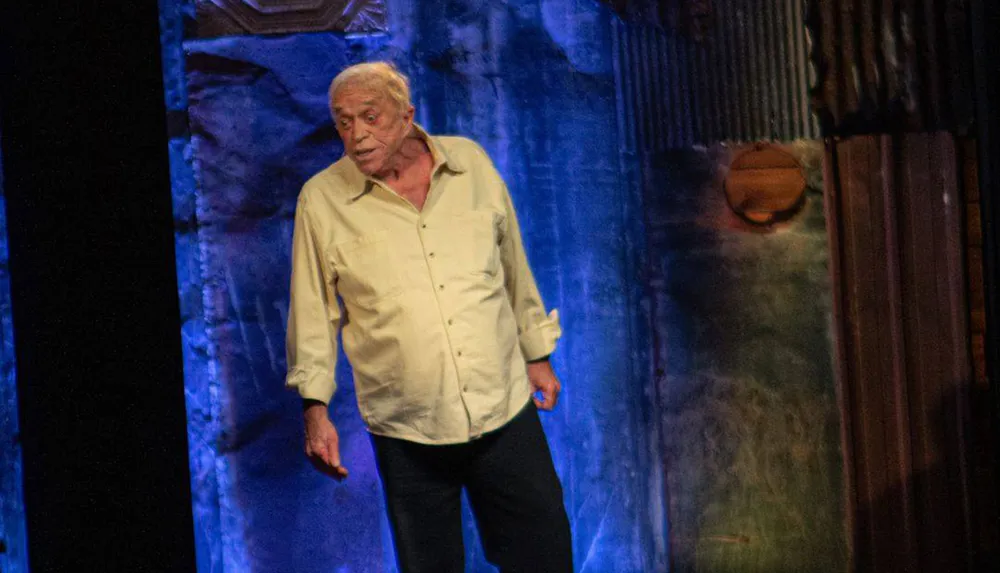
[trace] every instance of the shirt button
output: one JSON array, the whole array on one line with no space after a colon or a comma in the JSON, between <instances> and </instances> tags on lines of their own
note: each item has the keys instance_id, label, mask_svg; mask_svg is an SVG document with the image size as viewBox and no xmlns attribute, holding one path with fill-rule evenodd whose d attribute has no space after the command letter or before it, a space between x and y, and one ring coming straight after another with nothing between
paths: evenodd
<instances>
[{"instance_id":1,"label":"shirt button","mask_svg":"<svg viewBox=\"0 0 1000 573\"><path fill-rule=\"evenodd\" d=\"M444 288L445 288L443 284L441 285L439 285L439 290L444 290Z\"/></svg>"},{"instance_id":2,"label":"shirt button","mask_svg":"<svg viewBox=\"0 0 1000 573\"><path fill-rule=\"evenodd\" d=\"M425 228L428 226L425 223L423 224L421 224L421 228Z\"/></svg>"},{"instance_id":3,"label":"shirt button","mask_svg":"<svg viewBox=\"0 0 1000 573\"><path fill-rule=\"evenodd\" d=\"M428 256L431 258L434 258L435 257L435 253L434 252L430 252Z\"/></svg>"},{"instance_id":4,"label":"shirt button","mask_svg":"<svg viewBox=\"0 0 1000 573\"><path fill-rule=\"evenodd\" d=\"M452 319L448 319L447 324L450 325L448 326L453 325L453 321Z\"/></svg>"},{"instance_id":5,"label":"shirt button","mask_svg":"<svg viewBox=\"0 0 1000 573\"><path fill-rule=\"evenodd\" d=\"M457 356L461 357L462 355L462 351L460 350L458 351L457 352Z\"/></svg>"},{"instance_id":6,"label":"shirt button","mask_svg":"<svg viewBox=\"0 0 1000 573\"><path fill-rule=\"evenodd\" d=\"M468 392L468 386L464 386L463 388L463 392Z\"/></svg>"}]
</instances>

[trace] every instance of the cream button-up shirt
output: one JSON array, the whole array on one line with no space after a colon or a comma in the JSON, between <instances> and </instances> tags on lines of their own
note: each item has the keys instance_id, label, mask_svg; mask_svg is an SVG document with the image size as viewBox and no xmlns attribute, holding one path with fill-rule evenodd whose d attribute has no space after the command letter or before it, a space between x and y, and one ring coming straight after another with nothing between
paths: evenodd
<instances>
[{"instance_id":1,"label":"cream button-up shirt","mask_svg":"<svg viewBox=\"0 0 1000 573\"><path fill-rule=\"evenodd\" d=\"M309 180L300 194L295 217L287 340L288 375L285 383L306 398L328 403L334 392L338 329L353 372L358 406L371 433L427 444L465 443L510 421L532 396L525 363L551 354L561 333L557 311L546 313L524 251L519 227L507 188L482 147L461 137L431 137L418 128L431 150L434 160L429 193L422 212L379 180L364 176L346 156Z\"/></svg>"}]
</instances>

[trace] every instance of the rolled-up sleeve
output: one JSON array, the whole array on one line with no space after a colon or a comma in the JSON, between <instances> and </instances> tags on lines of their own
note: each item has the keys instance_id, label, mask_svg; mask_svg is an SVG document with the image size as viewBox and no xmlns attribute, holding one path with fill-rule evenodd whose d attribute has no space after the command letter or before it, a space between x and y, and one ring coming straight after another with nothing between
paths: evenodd
<instances>
[{"instance_id":1,"label":"rolled-up sleeve","mask_svg":"<svg viewBox=\"0 0 1000 573\"><path fill-rule=\"evenodd\" d=\"M298 201L295 217L291 260L292 264L286 346L288 368L285 387L295 389L304 398L328 403L336 390L335 372L337 353L336 336L340 321L340 311L335 292L335 271L326 266L304 192Z\"/></svg>"},{"instance_id":2,"label":"rolled-up sleeve","mask_svg":"<svg viewBox=\"0 0 1000 573\"><path fill-rule=\"evenodd\" d=\"M501 260L504 268L506 288L515 317L518 329L518 339L524 358L529 361L541 359L552 354L562 333L558 312L555 308L547 314L524 249L521 233L514 207L507 188L496 174L502 188L506 211L506 227L500 245Z\"/></svg>"}]
</instances>

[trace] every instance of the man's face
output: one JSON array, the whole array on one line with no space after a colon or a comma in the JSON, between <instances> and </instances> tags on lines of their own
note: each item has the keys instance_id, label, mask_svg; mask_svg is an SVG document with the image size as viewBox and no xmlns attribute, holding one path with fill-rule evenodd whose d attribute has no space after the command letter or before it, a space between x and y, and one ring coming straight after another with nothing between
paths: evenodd
<instances>
[{"instance_id":1,"label":"man's face","mask_svg":"<svg viewBox=\"0 0 1000 573\"><path fill-rule=\"evenodd\" d=\"M383 175L392 165L392 160L412 127L413 108L402 110L388 97L364 87L347 85L339 90L334 99L334 116L337 130L344 143L346 152L362 173L371 176Z\"/></svg>"}]
</instances>

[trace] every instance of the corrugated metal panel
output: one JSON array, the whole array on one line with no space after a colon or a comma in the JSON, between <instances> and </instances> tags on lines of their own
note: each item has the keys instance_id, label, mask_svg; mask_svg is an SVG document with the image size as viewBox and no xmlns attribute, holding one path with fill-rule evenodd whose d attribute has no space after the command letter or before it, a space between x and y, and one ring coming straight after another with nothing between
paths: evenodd
<instances>
[{"instance_id":1,"label":"corrugated metal panel","mask_svg":"<svg viewBox=\"0 0 1000 573\"><path fill-rule=\"evenodd\" d=\"M697 35L685 34L679 28L639 22L640 18L615 23L620 90L632 117L637 145L643 150L662 150L720 141L787 140L818 137L819 129L809 107L809 88L813 78L808 59L804 0L720 0L711 4L711 14L702 17Z\"/></svg>"},{"instance_id":2,"label":"corrugated metal panel","mask_svg":"<svg viewBox=\"0 0 1000 573\"><path fill-rule=\"evenodd\" d=\"M993 527L976 532L971 524L980 516L994 515L994 495L976 496L976 508L970 507L970 495L981 485L967 471L969 454L992 452L981 424L968 417L985 398L972 382L962 230L962 148L950 132L861 135L828 143L826 162L826 212L829 225L835 326L844 428L848 445L847 505L852 514L855 565L849 569L857 573L877 573L911 571L958 572L993 570L975 562ZM988 473L989 465L977 467Z\"/></svg>"},{"instance_id":3,"label":"corrugated metal panel","mask_svg":"<svg viewBox=\"0 0 1000 573\"><path fill-rule=\"evenodd\" d=\"M808 24L815 38L815 49L812 55L819 77L814 96L814 103L825 133L843 135L849 134L943 129L964 131L974 119L971 49L969 44L967 0L811 0Z\"/></svg>"}]
</instances>

